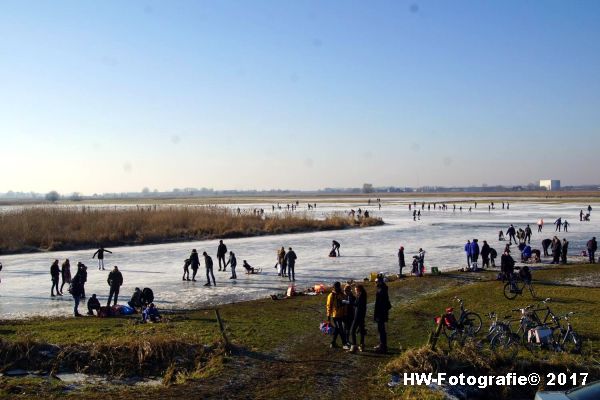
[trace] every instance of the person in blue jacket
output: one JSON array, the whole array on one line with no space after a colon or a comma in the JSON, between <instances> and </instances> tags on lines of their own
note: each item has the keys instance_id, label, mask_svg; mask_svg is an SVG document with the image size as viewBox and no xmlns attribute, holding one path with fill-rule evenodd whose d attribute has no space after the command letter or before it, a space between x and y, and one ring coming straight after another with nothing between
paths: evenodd
<instances>
[{"instance_id":1,"label":"person in blue jacket","mask_svg":"<svg viewBox=\"0 0 600 400\"><path fill-rule=\"evenodd\" d=\"M478 239L473 239L471 243L471 251L472 269L476 269L477 267L478 257L479 259L480 249L478 243Z\"/></svg>"},{"instance_id":2,"label":"person in blue jacket","mask_svg":"<svg viewBox=\"0 0 600 400\"><path fill-rule=\"evenodd\" d=\"M467 258L467 268L469 268L470 270L472 259L471 248L471 244L470 240L468 240L464 247L464 250L466 254Z\"/></svg>"},{"instance_id":3,"label":"person in blue jacket","mask_svg":"<svg viewBox=\"0 0 600 400\"><path fill-rule=\"evenodd\" d=\"M522 249L521 256L522 262L527 262L532 256L532 249L530 245L526 245L523 250Z\"/></svg>"}]
</instances>

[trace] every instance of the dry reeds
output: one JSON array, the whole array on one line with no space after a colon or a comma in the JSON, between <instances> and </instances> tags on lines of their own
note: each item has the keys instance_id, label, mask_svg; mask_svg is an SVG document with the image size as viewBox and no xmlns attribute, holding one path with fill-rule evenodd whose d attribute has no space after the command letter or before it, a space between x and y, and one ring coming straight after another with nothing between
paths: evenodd
<instances>
[{"instance_id":1,"label":"dry reeds","mask_svg":"<svg viewBox=\"0 0 600 400\"><path fill-rule=\"evenodd\" d=\"M239 214L235 211L227 208L210 206L198 207L146 207L113 209L73 208L50 207L44 208L28 208L0 214L0 253L12 253L43 250L65 250L96 247L101 244L105 246L158 243L219 238L227 238L348 228L349 227L378 225L383 223L379 218L353 219L341 214L333 214L323 219L316 219L305 213L287 213L264 216L247 212Z\"/></svg>"}]
</instances>

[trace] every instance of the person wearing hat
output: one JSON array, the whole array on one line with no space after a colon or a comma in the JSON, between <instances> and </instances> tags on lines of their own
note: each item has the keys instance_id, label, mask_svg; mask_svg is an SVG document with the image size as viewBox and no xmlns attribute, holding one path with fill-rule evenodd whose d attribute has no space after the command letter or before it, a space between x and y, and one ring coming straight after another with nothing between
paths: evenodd
<instances>
[{"instance_id":1,"label":"person wearing hat","mask_svg":"<svg viewBox=\"0 0 600 400\"><path fill-rule=\"evenodd\" d=\"M379 336L379 344L375 347L375 351L382 354L387 354L387 334L385 325L388 321L389 315L389 311L391 308L391 304L389 300L388 288L384 281L383 275L379 274L377 277L376 282L377 288L374 309L374 320L377 324Z\"/></svg>"},{"instance_id":2,"label":"person wearing hat","mask_svg":"<svg viewBox=\"0 0 600 400\"><path fill-rule=\"evenodd\" d=\"M193 249L189 258L190 264L190 266L192 270L192 281L196 281L195 279L198 269L200 265L199 257L196 249Z\"/></svg>"},{"instance_id":3,"label":"person wearing hat","mask_svg":"<svg viewBox=\"0 0 600 400\"><path fill-rule=\"evenodd\" d=\"M398 252L399 273L399 275L400 279L401 278L403 277L402 273L402 269L406 266L405 261L404 252L404 248L405 247L401 246Z\"/></svg>"}]
</instances>

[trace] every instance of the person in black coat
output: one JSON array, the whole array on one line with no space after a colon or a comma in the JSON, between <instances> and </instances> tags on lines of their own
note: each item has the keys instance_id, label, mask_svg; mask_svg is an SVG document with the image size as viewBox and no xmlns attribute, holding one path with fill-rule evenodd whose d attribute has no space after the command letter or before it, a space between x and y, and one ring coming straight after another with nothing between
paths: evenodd
<instances>
[{"instance_id":1,"label":"person in black coat","mask_svg":"<svg viewBox=\"0 0 600 400\"><path fill-rule=\"evenodd\" d=\"M564 238L562 243L561 258L561 263L563 264L567 264L567 260L568 248L569 242Z\"/></svg>"},{"instance_id":2,"label":"person in black coat","mask_svg":"<svg viewBox=\"0 0 600 400\"><path fill-rule=\"evenodd\" d=\"M379 335L379 345L375 347L375 351L383 354L387 353L387 336L385 323L388 322L389 312L391 308L391 304L389 300L388 289L387 285L385 283L382 275L378 275L376 282L377 282L376 298L374 308L374 319L377 324Z\"/></svg>"},{"instance_id":3,"label":"person in black coat","mask_svg":"<svg viewBox=\"0 0 600 400\"><path fill-rule=\"evenodd\" d=\"M586 245L588 253L590 263L595 263L595 253L597 250L597 244L596 237L593 237L592 239L588 241ZM587 207L590 208L592 207Z\"/></svg>"},{"instance_id":4,"label":"person in black coat","mask_svg":"<svg viewBox=\"0 0 600 400\"><path fill-rule=\"evenodd\" d=\"M192 281L196 281L195 279L198 269L200 265L199 257L197 252L196 249L193 249L189 258L190 264L190 266L192 270Z\"/></svg>"},{"instance_id":5,"label":"person in black coat","mask_svg":"<svg viewBox=\"0 0 600 400\"><path fill-rule=\"evenodd\" d=\"M94 315L93 311L96 310L97 314L99 311L101 306L99 301L96 296L96 294L92 294L92 295L88 301L87 304L88 311L88 315L92 316Z\"/></svg>"},{"instance_id":6,"label":"person in black coat","mask_svg":"<svg viewBox=\"0 0 600 400\"><path fill-rule=\"evenodd\" d=\"M295 264L297 257L296 253L293 251L291 247L289 247L289 249L285 256L285 260L287 265L288 273L288 277L289 281L295 281Z\"/></svg>"},{"instance_id":7,"label":"person in black coat","mask_svg":"<svg viewBox=\"0 0 600 400\"><path fill-rule=\"evenodd\" d=\"M545 239L542 241L543 255L545 256L549 256L548 249L552 243L552 240L550 239Z\"/></svg>"},{"instance_id":8,"label":"person in black coat","mask_svg":"<svg viewBox=\"0 0 600 400\"><path fill-rule=\"evenodd\" d=\"M211 257L205 252L203 252L204 260L205 258L205 263L207 282L204 286L211 286L210 279L211 275L212 276L213 286L216 286L216 283L213 271L213 261Z\"/></svg>"},{"instance_id":9,"label":"person in black coat","mask_svg":"<svg viewBox=\"0 0 600 400\"><path fill-rule=\"evenodd\" d=\"M483 244L481 250L482 264L482 268L488 267L489 268L490 266L489 261L490 251L490 247L487 242L484 239Z\"/></svg>"},{"instance_id":10,"label":"person in black coat","mask_svg":"<svg viewBox=\"0 0 600 400\"><path fill-rule=\"evenodd\" d=\"M503 278L503 281L508 280L509 280L512 275L514 271L515 262L513 258L510 255L510 251L506 250L501 257L501 270Z\"/></svg>"},{"instance_id":11,"label":"person in black coat","mask_svg":"<svg viewBox=\"0 0 600 400\"><path fill-rule=\"evenodd\" d=\"M223 240L220 240L219 243L217 251L217 257L219 265L219 271L221 271L221 261L223 264L223 271L226 271L226 262L225 257L227 252L227 248L225 244L224 245Z\"/></svg>"},{"instance_id":12,"label":"person in black coat","mask_svg":"<svg viewBox=\"0 0 600 400\"><path fill-rule=\"evenodd\" d=\"M82 273L82 268L80 268L71 282L70 287L71 294L74 300L74 317L78 317L82 315L78 312L78 307L81 299L84 292L84 277Z\"/></svg>"},{"instance_id":13,"label":"person in black coat","mask_svg":"<svg viewBox=\"0 0 600 400\"><path fill-rule=\"evenodd\" d=\"M560 262L560 258L562 250L562 245L560 239L559 239L555 236L552 241L552 253L553 259L552 264L559 264Z\"/></svg>"},{"instance_id":14,"label":"person in black coat","mask_svg":"<svg viewBox=\"0 0 600 400\"><path fill-rule=\"evenodd\" d=\"M123 283L123 277L117 266L114 266L113 270L109 274L107 281L110 288L109 295L107 303L107 306L110 306L110 303L114 295L114 301L113 305L117 305L120 287Z\"/></svg>"},{"instance_id":15,"label":"person in black coat","mask_svg":"<svg viewBox=\"0 0 600 400\"><path fill-rule=\"evenodd\" d=\"M50 268L51 280L52 284L51 291L51 297L55 297L57 295L62 297L62 293L60 293L58 284L59 284L60 271L59 262L58 260L55 260L52 264ZM56 295L54 294L54 290L56 287Z\"/></svg>"},{"instance_id":16,"label":"person in black coat","mask_svg":"<svg viewBox=\"0 0 600 400\"><path fill-rule=\"evenodd\" d=\"M399 273L399 277L402 277L402 270L406 265L405 263L404 248L405 247L401 246L398 252Z\"/></svg>"},{"instance_id":17,"label":"person in black coat","mask_svg":"<svg viewBox=\"0 0 600 400\"><path fill-rule=\"evenodd\" d=\"M358 349L360 352L364 351L365 345L365 321L367 306L367 294L364 288L364 286L360 284L356 286L355 291L356 297L353 299L354 303L354 315L350 331L352 342L350 352L354 353ZM360 346L357 348L357 330L361 336Z\"/></svg>"}]
</instances>

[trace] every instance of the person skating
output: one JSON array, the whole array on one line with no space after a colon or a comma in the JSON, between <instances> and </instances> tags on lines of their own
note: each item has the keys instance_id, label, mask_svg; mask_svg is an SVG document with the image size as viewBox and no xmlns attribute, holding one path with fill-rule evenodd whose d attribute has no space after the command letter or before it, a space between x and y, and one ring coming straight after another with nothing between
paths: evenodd
<instances>
[{"instance_id":1,"label":"person skating","mask_svg":"<svg viewBox=\"0 0 600 400\"><path fill-rule=\"evenodd\" d=\"M563 226L564 232L568 232L568 228L569 224L567 220L565 219L564 223L563 221Z\"/></svg>"},{"instance_id":2,"label":"person skating","mask_svg":"<svg viewBox=\"0 0 600 400\"><path fill-rule=\"evenodd\" d=\"M543 229L544 222L543 218L539 220L537 224L538 226L538 233L541 233Z\"/></svg>"},{"instance_id":3,"label":"person skating","mask_svg":"<svg viewBox=\"0 0 600 400\"><path fill-rule=\"evenodd\" d=\"M530 244L532 233L532 231L529 224L528 223L525 229L525 235L524 240L529 244Z\"/></svg>"},{"instance_id":4,"label":"person skating","mask_svg":"<svg viewBox=\"0 0 600 400\"><path fill-rule=\"evenodd\" d=\"M224 266L230 265L231 267L231 271L232 273L230 279L237 279L236 271L237 261L237 260L233 251L230 251L229 256L229 260L228 260L226 265Z\"/></svg>"},{"instance_id":5,"label":"person skating","mask_svg":"<svg viewBox=\"0 0 600 400\"><path fill-rule=\"evenodd\" d=\"M406 266L405 261L404 248L405 247L401 246L398 252L399 273L399 275L400 279L401 278L403 277L402 272L403 268Z\"/></svg>"},{"instance_id":6,"label":"person skating","mask_svg":"<svg viewBox=\"0 0 600 400\"><path fill-rule=\"evenodd\" d=\"M70 263L69 259L66 259L63 263L61 267L61 273L62 281L60 289L61 294L63 293L63 289L65 284L70 284L72 279L70 268Z\"/></svg>"},{"instance_id":7,"label":"person skating","mask_svg":"<svg viewBox=\"0 0 600 400\"><path fill-rule=\"evenodd\" d=\"M516 231L513 225L511 224L509 228L507 229L506 233L509 237L510 243L511 245L514 239L515 244L517 244L518 243L516 237L515 238Z\"/></svg>"},{"instance_id":8,"label":"person skating","mask_svg":"<svg viewBox=\"0 0 600 400\"><path fill-rule=\"evenodd\" d=\"M391 308L391 304L389 300L388 289L387 285L385 283L382 275L378 275L376 282L377 287L374 308L374 321L376 322L379 335L379 344L375 347L375 351L382 354L387 354L387 334L385 325L388 321L389 311Z\"/></svg>"},{"instance_id":9,"label":"person skating","mask_svg":"<svg viewBox=\"0 0 600 400\"><path fill-rule=\"evenodd\" d=\"M190 281L189 272L189 268L191 264L191 260L189 258L184 261L183 271L183 275L182 280L185 281Z\"/></svg>"},{"instance_id":10,"label":"person skating","mask_svg":"<svg viewBox=\"0 0 600 400\"><path fill-rule=\"evenodd\" d=\"M93 254L93 260L97 255L98 261L98 269L100 270L104 270L104 253L106 252L112 254L112 252L106 249L102 246Z\"/></svg>"},{"instance_id":11,"label":"person skating","mask_svg":"<svg viewBox=\"0 0 600 400\"><path fill-rule=\"evenodd\" d=\"M587 211L588 209L588 214L590 214L591 216L592 209L591 205L588 205Z\"/></svg>"},{"instance_id":12,"label":"person skating","mask_svg":"<svg viewBox=\"0 0 600 400\"><path fill-rule=\"evenodd\" d=\"M556 225L555 231L561 232L562 222L562 218L559 217L555 222L555 227Z\"/></svg>"},{"instance_id":13,"label":"person skating","mask_svg":"<svg viewBox=\"0 0 600 400\"><path fill-rule=\"evenodd\" d=\"M584 214L583 210L580 210L580 215L579 213L580 218L580 222L584 220L583 219Z\"/></svg>"},{"instance_id":14,"label":"person skating","mask_svg":"<svg viewBox=\"0 0 600 400\"><path fill-rule=\"evenodd\" d=\"M561 255L561 263L563 264L567 264L567 259L569 242L565 239L567 238L563 238L562 244Z\"/></svg>"},{"instance_id":15,"label":"person skating","mask_svg":"<svg viewBox=\"0 0 600 400\"><path fill-rule=\"evenodd\" d=\"M332 243L332 252L336 252L338 258L340 255L340 243L335 240L333 240Z\"/></svg>"},{"instance_id":16,"label":"person skating","mask_svg":"<svg viewBox=\"0 0 600 400\"><path fill-rule=\"evenodd\" d=\"M118 301L118 297L120 288L123 283L123 277L117 266L114 266L113 270L109 273L108 277L107 282L110 288L107 304L109 307L114 295L114 300L113 305L116 305Z\"/></svg>"},{"instance_id":17,"label":"person skating","mask_svg":"<svg viewBox=\"0 0 600 400\"><path fill-rule=\"evenodd\" d=\"M223 265L223 271L226 271L226 264L225 257L227 253L227 248L225 244L224 245L223 240L220 240L219 243L217 251L217 257L219 265L219 269L217 270L221 271L221 261Z\"/></svg>"},{"instance_id":18,"label":"person skating","mask_svg":"<svg viewBox=\"0 0 600 400\"><path fill-rule=\"evenodd\" d=\"M355 289L354 317L350 331L352 340L351 345L350 352L354 353L357 349L357 331L361 336L360 345L357 350L362 352L365 348L365 322L367 307L367 294L363 285L359 284Z\"/></svg>"},{"instance_id":19,"label":"person skating","mask_svg":"<svg viewBox=\"0 0 600 400\"><path fill-rule=\"evenodd\" d=\"M332 348L338 347L337 344L337 337L340 336L344 349L350 349L347 345L347 340L344 333L343 324L344 312L343 295L340 282L335 282L332 289L331 293L328 295L326 305L326 313L329 324L333 323L333 334L330 346Z\"/></svg>"},{"instance_id":20,"label":"person skating","mask_svg":"<svg viewBox=\"0 0 600 400\"><path fill-rule=\"evenodd\" d=\"M205 261L206 274L207 282L204 286L211 286L210 279L211 276L212 278L213 286L216 286L216 283L213 271L213 261L211 257L205 252L203 252L203 254Z\"/></svg>"},{"instance_id":21,"label":"person skating","mask_svg":"<svg viewBox=\"0 0 600 400\"><path fill-rule=\"evenodd\" d=\"M490 251L490 247L487 242L484 239L483 244L481 249L482 263L482 268L490 267L489 260Z\"/></svg>"},{"instance_id":22,"label":"person skating","mask_svg":"<svg viewBox=\"0 0 600 400\"><path fill-rule=\"evenodd\" d=\"M464 250L466 254L467 262L467 268L469 269L471 268L472 258L472 251L471 244L470 240L468 240L464 247Z\"/></svg>"},{"instance_id":23,"label":"person skating","mask_svg":"<svg viewBox=\"0 0 600 400\"><path fill-rule=\"evenodd\" d=\"M60 269L58 260L55 260L52 264L50 268L51 280L52 284L51 291L51 297L62 296L62 293L60 293L59 286ZM54 289L56 289L56 296L54 293Z\"/></svg>"},{"instance_id":24,"label":"person skating","mask_svg":"<svg viewBox=\"0 0 600 400\"><path fill-rule=\"evenodd\" d=\"M593 237L592 239L587 242L587 248L589 260L590 263L595 263L595 253L597 250L597 244L596 237Z\"/></svg>"},{"instance_id":25,"label":"person skating","mask_svg":"<svg viewBox=\"0 0 600 400\"><path fill-rule=\"evenodd\" d=\"M195 277L198 271L200 264L200 262L198 254L196 249L193 249L191 253L189 258L190 262L190 266L192 270L192 281L196 281Z\"/></svg>"},{"instance_id":26,"label":"person skating","mask_svg":"<svg viewBox=\"0 0 600 400\"><path fill-rule=\"evenodd\" d=\"M88 310L87 315L92 316L94 315L94 310L98 313L100 309L101 306L96 294L92 294L92 295L88 300L87 304L87 308Z\"/></svg>"},{"instance_id":27,"label":"person skating","mask_svg":"<svg viewBox=\"0 0 600 400\"><path fill-rule=\"evenodd\" d=\"M424 259L426 252L421 248L419 248L418 257L419 276L423 276L425 268L424 267Z\"/></svg>"},{"instance_id":28,"label":"person skating","mask_svg":"<svg viewBox=\"0 0 600 400\"><path fill-rule=\"evenodd\" d=\"M296 254L290 246L287 253L285 256L285 260L287 267L288 271L288 275L289 281L295 281L295 263L297 258Z\"/></svg>"},{"instance_id":29,"label":"person skating","mask_svg":"<svg viewBox=\"0 0 600 400\"><path fill-rule=\"evenodd\" d=\"M552 240L547 238L542 241L543 255L545 256L549 256L548 249L552 243Z\"/></svg>"}]
</instances>

